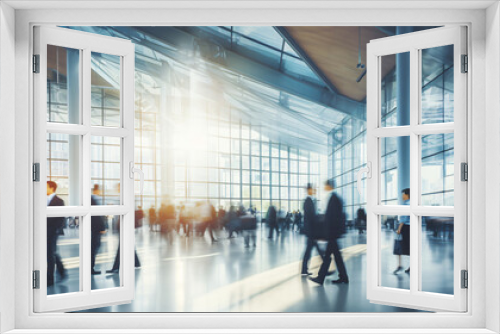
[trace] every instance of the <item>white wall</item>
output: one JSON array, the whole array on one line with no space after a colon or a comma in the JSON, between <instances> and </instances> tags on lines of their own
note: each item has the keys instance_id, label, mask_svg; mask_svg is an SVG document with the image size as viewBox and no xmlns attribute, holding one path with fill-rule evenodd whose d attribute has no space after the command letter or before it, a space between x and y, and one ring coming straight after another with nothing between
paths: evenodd
<instances>
[{"instance_id":1,"label":"white wall","mask_svg":"<svg viewBox=\"0 0 500 334\"><path fill-rule=\"evenodd\" d=\"M486 309L486 328L500 333L500 310L499 306L500 294L499 280L500 276L500 261L498 255L500 251L500 247L498 242L500 234L500 177L499 173L500 159L500 133L497 128L500 123L500 10L499 2L487 8L486 17L486 96L486 136L486 174L487 178L486 193L490 195L486 196L486 219L496 223L490 225L490 229L486 236L486 299L488 305L495 305Z\"/></svg>"},{"instance_id":2,"label":"white wall","mask_svg":"<svg viewBox=\"0 0 500 334\"><path fill-rule=\"evenodd\" d=\"M15 225L14 205L15 193L15 180L14 176L15 166L15 151L13 143L15 134L14 100L15 60L15 11L9 6L4 3L0 3L0 123L0 223L0 333L14 328L14 302L15 298L14 289L14 258L13 254L15 247L14 241Z\"/></svg>"},{"instance_id":3,"label":"white wall","mask_svg":"<svg viewBox=\"0 0 500 334\"><path fill-rule=\"evenodd\" d=\"M16 188L21 190L16 193L16 320L18 328L59 328L63 330L72 326L102 328L135 328L139 322L151 328L179 328L188 326L202 328L236 328L241 326L249 328L282 328L293 326L298 329L307 326L321 328L354 326L358 328L376 327L381 328L396 328L410 324L420 327L466 327L483 328L485 323L485 297L494 280L498 285L498 277L487 278L485 274L486 253L485 226L491 227L494 223L485 216L486 158L486 145L496 145L492 151L498 156L499 145L485 137L485 127L490 125L498 131L498 123L486 121L485 72L492 72L485 65L485 37L486 21L483 10L399 10L393 11L379 10L270 10L266 11L250 10L156 10L152 11L138 10L55 10L17 11L16 16L16 75L16 148ZM471 81L473 85L472 109L473 113L469 129L473 138L470 176L474 181L470 195L472 206L469 245L472 249L469 260L473 288L469 289L472 315L436 314L425 322L416 323L416 317L410 314L388 315L377 315L358 314L349 316L339 315L313 315L281 314L248 316L239 314L228 316L217 314L204 315L174 314L147 317L143 315L115 314L113 321L107 321L107 317L89 314L62 316L56 314L33 317L28 314L32 308L30 282L31 264L29 258L32 242L31 230L33 222L29 209L31 204L30 200L31 182L29 178L31 157L30 144L32 128L30 124L31 108L29 101L30 83L30 22L44 23L63 22L70 25L98 23L135 25L148 24L219 24L244 23L255 24L259 22L285 25L293 23L304 24L369 24L412 22L472 23L472 62ZM498 247L498 234L490 237L488 247ZM492 328L496 321L492 312L498 312L498 305L488 312ZM498 108L494 108L488 113L498 113ZM493 294L487 298L499 301ZM493 257L498 263L498 251ZM490 208L498 208L498 201ZM498 192L498 183L493 186ZM497 55L495 59L497 66L499 61ZM494 96L498 103L498 93Z\"/></svg>"}]
</instances>

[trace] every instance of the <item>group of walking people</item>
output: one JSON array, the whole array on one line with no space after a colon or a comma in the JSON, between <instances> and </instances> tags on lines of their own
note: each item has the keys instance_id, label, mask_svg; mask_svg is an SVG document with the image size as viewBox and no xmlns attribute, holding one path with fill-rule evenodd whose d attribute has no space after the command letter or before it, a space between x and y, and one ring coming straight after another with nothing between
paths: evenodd
<instances>
[{"instance_id":1,"label":"group of walking people","mask_svg":"<svg viewBox=\"0 0 500 334\"><path fill-rule=\"evenodd\" d=\"M300 210L293 211L293 212L281 210L277 210L274 205L270 205L267 212L266 217L266 221L268 225L269 229L269 233L268 238L272 240L275 230L278 235L281 231L286 230L300 231L303 229L302 218L302 214Z\"/></svg>"},{"instance_id":2,"label":"group of walking people","mask_svg":"<svg viewBox=\"0 0 500 334\"><path fill-rule=\"evenodd\" d=\"M335 186L334 181L331 179L325 182L324 188L328 195L326 210L323 217L318 216L317 201L315 197L315 190L312 184L308 184L306 188L308 194L304 202L303 208L304 212L304 233L307 237L306 246L302 262L301 274L308 276L312 274L308 271L308 265L313 249L316 249L322 258L322 264L316 277L308 277L313 282L323 285L327 275L334 273L328 270L331 263L331 258L333 255L338 273L338 279L331 281L335 284L349 283L349 279L343 259L342 254L339 248L338 239L345 233L345 218L343 210L343 206L341 198L334 192ZM324 251L319 247L318 242L319 239L327 241L327 247Z\"/></svg>"},{"instance_id":3,"label":"group of walking people","mask_svg":"<svg viewBox=\"0 0 500 334\"><path fill-rule=\"evenodd\" d=\"M64 228L66 224L66 217L49 217L47 220L47 288L54 285L56 273L58 282L64 281L68 275L57 249L57 241L60 235L64 235ZM101 237L108 232L107 216L91 216L91 275L101 275L101 271L96 269L96 259L101 246ZM57 195L58 184L53 181L47 181L47 206L65 206L64 200ZM96 184L92 187L91 201L91 205L102 205L102 198L100 186ZM120 266L120 246L119 244L116 255L111 269L105 272L109 274L118 273ZM135 222L136 226L142 219L140 206L135 215ZM120 216L114 216L113 221L118 231L120 228ZM135 266L140 268L140 262L136 252L135 257Z\"/></svg>"},{"instance_id":4,"label":"group of walking people","mask_svg":"<svg viewBox=\"0 0 500 334\"><path fill-rule=\"evenodd\" d=\"M227 213L222 205L218 210L208 201L199 201L193 204L189 203L183 203L177 210L174 204L170 203L162 203L158 213L153 205L148 212L150 230L162 232L167 234L174 231L181 235L181 229L184 236L189 237L192 235L203 235L207 232L212 242L218 242L214 232L225 229L230 239L237 234L244 232L244 236L249 237L254 241L255 235L246 231L256 230L256 209L253 207L247 209L242 205L232 205ZM245 244L248 245L247 238L245 238Z\"/></svg>"},{"instance_id":5,"label":"group of walking people","mask_svg":"<svg viewBox=\"0 0 500 334\"><path fill-rule=\"evenodd\" d=\"M317 201L315 197L315 190L311 184L307 184L307 196L304 202L303 208L304 212L304 226L303 231L307 238L306 245L302 262L301 274L308 276L312 274L308 271L308 263L311 257L312 251L316 249L323 261L317 276L308 278L318 284L323 285L326 277L331 273L328 270L331 263L331 258L333 255L338 273L338 279L332 281L333 284L349 283L349 279L343 259L342 254L339 248L338 240L345 232L345 217L341 198L334 192L335 186L333 179L325 182L325 190L329 193L324 217L318 216ZM397 256L398 260L398 266L392 273L396 275L403 271L408 274L410 273L410 267L404 269L402 265L402 256L410 256L410 217L405 215L400 215L398 218L399 224L395 232L397 237L395 238L393 254ZM410 188L402 189L402 205L410 205ZM318 242L319 239L328 241L325 251L319 247ZM366 214L358 210L358 219L364 219L366 228Z\"/></svg>"},{"instance_id":6,"label":"group of walking people","mask_svg":"<svg viewBox=\"0 0 500 334\"><path fill-rule=\"evenodd\" d=\"M57 241L60 235L64 235L64 230L66 219L65 217L51 217L47 219L47 287L54 285L56 271L58 275L58 281L64 281L67 277L67 272L57 250ZM94 275L102 273L94 268L97 254L101 245L101 235L106 233L107 228L105 220L103 216L91 216L91 274ZM47 206L65 206L64 200L59 197L56 192L58 186L56 182L52 181L47 181ZM92 188L91 205L101 205L99 198L100 194L100 188L97 184Z\"/></svg>"},{"instance_id":7,"label":"group of walking people","mask_svg":"<svg viewBox=\"0 0 500 334\"><path fill-rule=\"evenodd\" d=\"M338 279L331 282L337 284L350 282L339 246L338 240L345 232L345 219L342 200L335 192L335 182L331 179L325 182L324 189L328 194L326 209L324 215L318 215L317 201L315 195L316 191L311 183L306 186L307 196L303 204L303 223L301 230L306 237L306 246L302 261L301 274L307 276L311 275L308 269L308 264L313 250L316 249L323 261L317 276L308 278L314 282L323 286L326 276L332 273L328 271L333 255L338 273ZM194 228L203 233L207 230L213 243L217 241L214 235L214 230L225 228L230 239L236 233L256 230L255 209L251 208L247 210L241 206L232 206L228 213L221 206L217 212L209 201L199 201L192 208L182 204L178 213L173 204L162 204L158 213L153 205L149 210L149 222L151 230L156 230L159 225L160 231L169 231L176 230L179 234L181 227L187 237ZM47 287L54 284L54 275L58 273L58 280L64 280L67 276L67 271L57 251L57 240L59 236L64 234L65 217L49 217L47 221ZM393 274L399 274L403 269L401 259L401 255L410 256L410 216L398 216L399 224L393 252L398 258L398 265ZM91 275L101 274L95 267L96 257L101 245L101 236L107 232L108 227L104 216L91 216ZM280 214L272 204L268 210L266 219L269 227L269 238L273 238L274 231L279 232ZM65 206L64 200L56 195L57 183L48 180L47 185L47 206ZM99 185L95 184L92 190L91 205L101 205ZM113 266L107 273L118 273L120 264L120 248L119 245ZM135 216L135 227L140 227L145 216L142 208L138 207ZM296 224L301 225L302 213L298 211L284 217L294 221L292 226ZM409 205L410 197L410 188L402 191L403 205ZM255 247L255 233L246 233L245 244L248 248L251 239ZM318 240L328 241L325 251L318 246ZM140 268L140 260L135 252L135 266ZM119 230L120 217L114 217L118 219L116 223ZM193 221L197 221L197 227L193 226ZM409 266L404 272L410 273Z\"/></svg>"}]
</instances>

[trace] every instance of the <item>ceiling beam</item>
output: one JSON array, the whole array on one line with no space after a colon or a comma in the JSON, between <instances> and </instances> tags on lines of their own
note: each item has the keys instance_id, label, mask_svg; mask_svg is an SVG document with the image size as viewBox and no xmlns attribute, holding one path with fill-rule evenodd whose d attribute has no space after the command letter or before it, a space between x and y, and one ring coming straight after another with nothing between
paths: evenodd
<instances>
[{"instance_id":1,"label":"ceiling beam","mask_svg":"<svg viewBox=\"0 0 500 334\"><path fill-rule=\"evenodd\" d=\"M320 105L334 109L340 112L358 119L366 120L366 104L351 99L339 94L334 93L328 89L287 75L277 70L262 64L236 52L227 49L209 40L200 41L197 37L174 27L162 27L161 34L157 27L153 28L147 27L135 28L141 33L147 35L149 39L139 43L154 50L167 55L184 64L190 65L193 60L190 56L196 54L200 56L205 60L216 64L238 74L252 79L275 89L283 91ZM172 52L173 50L161 45L162 42L175 48L177 52ZM114 27L114 29L121 30L127 28L121 27Z\"/></svg>"}]
</instances>

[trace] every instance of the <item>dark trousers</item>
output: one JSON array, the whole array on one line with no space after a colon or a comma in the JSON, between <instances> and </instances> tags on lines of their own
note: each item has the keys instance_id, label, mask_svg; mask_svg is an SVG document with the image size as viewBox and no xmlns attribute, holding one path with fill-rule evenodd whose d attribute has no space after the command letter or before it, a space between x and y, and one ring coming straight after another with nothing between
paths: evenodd
<instances>
[{"instance_id":1,"label":"dark trousers","mask_svg":"<svg viewBox=\"0 0 500 334\"><path fill-rule=\"evenodd\" d=\"M318 279L323 283L327 274L331 261L331 256L333 255L335 259L337 270L339 274L339 279L344 280L348 280L348 277L342 255L339 249L338 242L337 238L329 241L326 249L322 264L320 270L318 274Z\"/></svg>"},{"instance_id":2,"label":"dark trousers","mask_svg":"<svg viewBox=\"0 0 500 334\"><path fill-rule=\"evenodd\" d=\"M91 269L94 270L95 260L101 244L101 234L99 233L92 233L91 238Z\"/></svg>"},{"instance_id":3,"label":"dark trousers","mask_svg":"<svg viewBox=\"0 0 500 334\"><path fill-rule=\"evenodd\" d=\"M254 247L256 244L256 231L254 230L245 230L243 231L244 237L244 242L246 247L249 247L250 245L250 239L252 242Z\"/></svg>"},{"instance_id":4,"label":"dark trousers","mask_svg":"<svg viewBox=\"0 0 500 334\"><path fill-rule=\"evenodd\" d=\"M112 269L113 270L118 270L120 267L120 246L119 244L117 251ZM135 258L135 267L140 267L141 265L139 258L138 258L136 250L134 250Z\"/></svg>"},{"instance_id":5,"label":"dark trousers","mask_svg":"<svg viewBox=\"0 0 500 334\"><path fill-rule=\"evenodd\" d=\"M55 231L48 231L47 238L47 285L49 286L54 284L54 273L56 269L60 276L65 276L65 270L62 262L60 257L57 253L57 245L58 233Z\"/></svg>"},{"instance_id":6,"label":"dark trousers","mask_svg":"<svg viewBox=\"0 0 500 334\"><path fill-rule=\"evenodd\" d=\"M305 250L302 262L302 273L307 273L308 269L308 263L311 257L311 255L313 248L316 248L318 253L319 254L323 257L324 257L324 253L319 247L317 241L312 238L308 237L307 239L306 250Z\"/></svg>"},{"instance_id":7,"label":"dark trousers","mask_svg":"<svg viewBox=\"0 0 500 334\"><path fill-rule=\"evenodd\" d=\"M276 230L276 233L279 233L278 224L270 224L269 227L269 238L273 238L273 231Z\"/></svg>"},{"instance_id":8,"label":"dark trousers","mask_svg":"<svg viewBox=\"0 0 500 334\"><path fill-rule=\"evenodd\" d=\"M216 221L214 220L212 221L210 221L207 223L206 230L208 230L209 235L211 239L211 241L213 241L215 240L213 231L214 231Z\"/></svg>"}]
</instances>

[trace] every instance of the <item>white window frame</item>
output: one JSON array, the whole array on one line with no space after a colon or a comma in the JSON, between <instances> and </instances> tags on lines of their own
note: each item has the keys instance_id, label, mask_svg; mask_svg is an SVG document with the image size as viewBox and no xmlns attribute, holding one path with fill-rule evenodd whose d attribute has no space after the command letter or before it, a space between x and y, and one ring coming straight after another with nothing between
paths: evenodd
<instances>
[{"instance_id":1,"label":"white window frame","mask_svg":"<svg viewBox=\"0 0 500 334\"><path fill-rule=\"evenodd\" d=\"M467 73L461 73L461 56L466 54L466 27L458 26L443 27L370 41L367 47L367 137L368 165L372 167L371 176L367 181L367 215L369 224L367 240L367 297L371 302L427 310L443 310L463 312L467 309L466 301L467 291L461 287L461 270L467 270L466 256L467 198L467 182L461 180L461 163L467 163L467 133L466 129L467 103ZM422 78L422 50L447 45L453 45L454 73L454 122L427 124L421 124ZM422 240L421 219L424 216L454 217L454 237L453 282L454 294L450 295L422 291L422 267L426 265L422 260ZM445 134L454 133L454 206L424 206L421 202L422 136L432 134ZM411 254L410 259L410 289L406 290L381 286L381 219L382 215L408 215L410 219ZM407 52L410 57L410 125L386 127L382 126L380 97L382 77L382 57ZM381 204L381 142L383 138L395 137L408 136L410 140L410 183L411 194L409 206Z\"/></svg>"},{"instance_id":2,"label":"white window frame","mask_svg":"<svg viewBox=\"0 0 500 334\"><path fill-rule=\"evenodd\" d=\"M134 212L134 180L128 169L133 168L134 156L134 129L135 47L130 41L50 26L35 26L34 31L34 52L39 55L39 73L34 74L34 162L40 163L39 182L33 183L34 201L34 269L39 271L39 289L34 289L34 312L69 311L130 302L134 298L135 284L135 271L133 258L135 241ZM80 245L79 291L70 293L47 295L47 227L46 222L47 217L68 217L71 216L81 217L79 245ZM63 47L79 50L79 124L46 122L47 104L47 45ZM62 207L47 207L46 198L46 183L47 179L46 162L46 136L49 133L74 135L79 137L79 182L80 205L70 205ZM120 286L106 289L91 290L91 216L117 215L121 216L120 233ZM91 126L91 55L92 51L117 56L120 60L120 125L116 127ZM120 205L91 205L91 136L120 138Z\"/></svg>"},{"instance_id":3,"label":"white window frame","mask_svg":"<svg viewBox=\"0 0 500 334\"><path fill-rule=\"evenodd\" d=\"M12 46L3 39L0 43L7 46L0 61L15 67L16 98L6 95L10 88L1 87L2 104L15 104L15 185L15 244L9 240L12 236L0 235L15 252L15 261L3 261L9 270L4 274L15 276L15 300L1 300L2 310L10 310L15 301L15 323L8 320L11 329L16 328L18 333L24 333L23 329L64 328L67 334L71 328L137 328L138 322L145 328L198 328L201 333L203 328L269 328L281 333L280 328L302 328L298 332L313 332L313 328L364 328L361 332L389 332L375 328L393 328L396 333L410 332L409 328L420 328L422 333L431 328L442 328L431 332L444 332L448 329L465 328L467 333L491 333L487 328L497 331L500 327L498 319L499 305L499 257L493 257L487 268L484 259L487 250L498 255L500 239L497 221L486 221L485 202L492 204L491 215L498 219L498 183L500 179L496 173L499 154L487 158L485 148L498 150L498 105L498 93L500 86L498 78L499 17L497 4L467 2L455 3L445 2L397 4L399 10L390 8L397 5L384 2L371 2L368 9L365 2L307 3L274 3L275 7L264 9L262 3L225 4L226 10L212 10L208 16L206 7L219 8L214 2L192 5L165 2L163 9L138 10L128 9L114 9L103 12L102 7L113 8L122 4L88 2L74 4L87 9L74 9L42 10L51 6L72 6L68 3L39 1L35 3L10 1L12 6L36 9L16 11L15 23L8 21L9 31L2 30L2 36L15 33L15 63L10 56L14 54ZM292 314L33 314L31 276L32 260L29 255L32 243L32 202L25 199L31 194L30 168L31 136L33 129L31 100L25 97L31 96L31 27L36 24L87 25L187 25L253 24L268 25L399 25L403 22L408 25L466 24L469 28L469 53L471 61L469 65L472 74L469 78L469 131L472 135L468 143L470 155L470 178L474 180L470 187L469 221L474 222L474 231L469 226L468 263L471 273L468 293L469 311L463 314L445 313L431 314L379 313ZM485 72L485 58L492 62L489 71ZM145 2L142 8L163 6ZM485 132L491 134L492 142L486 142ZM485 122L486 114L497 122ZM6 3L2 12L11 12ZM14 282L10 276L1 281ZM1 220L2 226L13 223ZM13 168L2 166L2 172ZM8 124L14 125L14 121L8 118ZM460 5L460 9L449 8ZM9 144L0 143L4 148Z\"/></svg>"}]
</instances>

